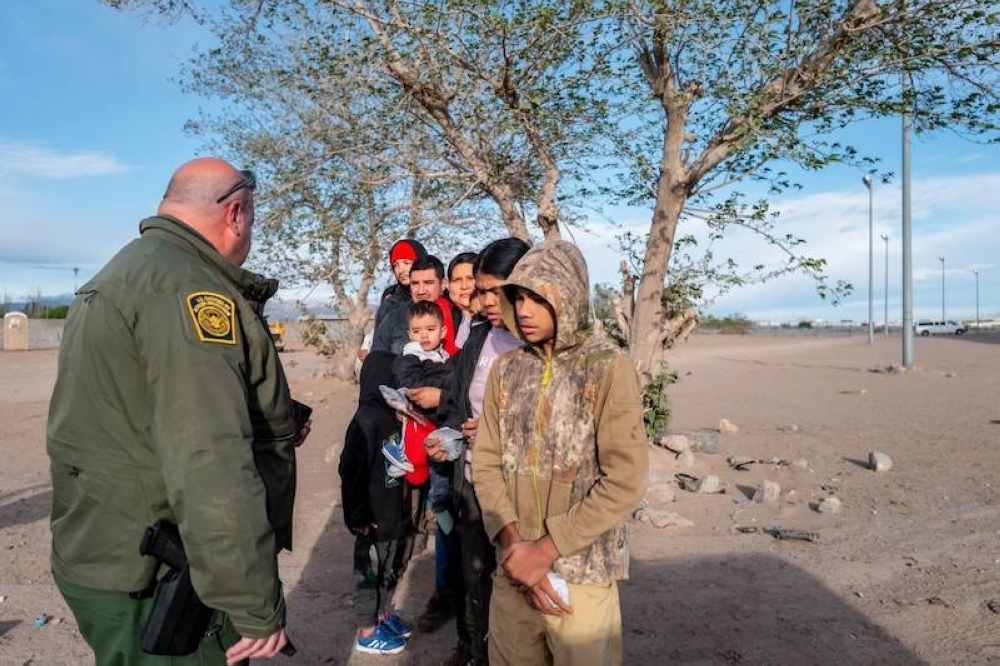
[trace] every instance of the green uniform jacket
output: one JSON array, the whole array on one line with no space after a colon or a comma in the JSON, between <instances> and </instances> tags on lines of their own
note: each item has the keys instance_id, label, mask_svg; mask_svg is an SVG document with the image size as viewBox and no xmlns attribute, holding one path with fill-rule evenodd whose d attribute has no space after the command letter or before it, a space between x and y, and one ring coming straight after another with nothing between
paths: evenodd
<instances>
[{"instance_id":1,"label":"green uniform jacket","mask_svg":"<svg viewBox=\"0 0 1000 666\"><path fill-rule=\"evenodd\" d=\"M143 220L139 238L125 247L77 294L67 320L59 356L59 370L49 412L47 443L53 478L53 572L71 583L100 590L135 591L145 588L154 572L155 560L137 553L145 528L161 517L177 522L188 555L194 587L205 605L228 613L241 636L263 637L284 626L284 606L277 569L277 551L290 547L295 480L295 438L288 385L261 313L278 284L231 264L194 230L169 215Z\"/></svg>"}]
</instances>

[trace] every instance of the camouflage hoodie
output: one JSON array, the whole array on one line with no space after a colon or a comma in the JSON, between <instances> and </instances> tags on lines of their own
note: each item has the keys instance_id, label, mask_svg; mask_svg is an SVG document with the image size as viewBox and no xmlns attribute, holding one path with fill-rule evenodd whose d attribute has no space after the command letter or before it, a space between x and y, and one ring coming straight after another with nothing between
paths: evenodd
<instances>
[{"instance_id":1,"label":"camouflage hoodie","mask_svg":"<svg viewBox=\"0 0 1000 666\"><path fill-rule=\"evenodd\" d=\"M528 345L498 358L490 372L474 454L474 482L488 536L494 541L504 526L513 522L524 540L550 535L561 556L552 567L570 583L606 585L628 576L628 539L626 519L642 499L647 475L647 448L643 428L639 382L632 362L611 343L595 333L590 324L589 281L585 262L577 246L567 241L546 241L526 253L505 282L507 288L522 286L545 298L556 314L556 339L553 356L546 360L540 348ZM519 331L512 302L504 295L500 300L505 322L511 331Z\"/></svg>"}]
</instances>

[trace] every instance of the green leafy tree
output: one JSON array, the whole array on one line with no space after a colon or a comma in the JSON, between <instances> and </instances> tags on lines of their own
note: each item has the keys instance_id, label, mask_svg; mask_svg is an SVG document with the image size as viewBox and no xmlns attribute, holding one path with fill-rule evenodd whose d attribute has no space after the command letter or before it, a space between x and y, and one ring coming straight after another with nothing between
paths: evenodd
<instances>
[{"instance_id":1,"label":"green leafy tree","mask_svg":"<svg viewBox=\"0 0 1000 666\"><path fill-rule=\"evenodd\" d=\"M530 241L527 219L533 213L535 224L546 238L560 237L559 223L572 223L576 217L565 207L572 199L575 184L594 163L588 160L597 154L607 127L607 100L600 93L600 80L609 73L609 57L615 46L607 42L598 22L607 17L589 1L521 0L500 3L481 0L403 3L383 0L330 0L363 21L388 76L420 107L422 118L437 131L474 186L496 205L510 234Z\"/></svg>"},{"instance_id":2,"label":"green leafy tree","mask_svg":"<svg viewBox=\"0 0 1000 666\"><path fill-rule=\"evenodd\" d=\"M828 286L823 278L824 261L800 255L798 238L776 234L765 202L746 203L734 188L743 180L764 182L773 194L796 186L783 169L789 164L813 171L838 163L873 170L876 162L854 147L830 139L836 131L858 120L910 112L917 131L950 130L982 140L995 139L997 127L998 6L971 1L918 0L889 2L858 0L763 3L741 0L627 1L618 5L622 43L629 44L636 58L621 60L622 100L639 102L629 108L640 119L617 143L632 157L627 186L619 191L652 205L653 213L642 262L630 346L639 367L651 373L660 362L670 333L663 295L679 224L687 215L707 219L714 233L723 234L733 225L743 225L789 253L789 268L803 271L818 279L821 295L838 293L845 285ZM905 94L901 82L904 72L913 85ZM625 91L641 89L647 95L630 95Z\"/></svg>"},{"instance_id":3,"label":"green leafy tree","mask_svg":"<svg viewBox=\"0 0 1000 666\"><path fill-rule=\"evenodd\" d=\"M440 149L435 135L414 112L417 105L394 85L371 52L374 42L360 38L350 24L358 18L330 4L296 2L236 4L218 13L189 3L117 3L174 12L191 12L218 36L219 45L202 51L188 64L181 79L187 91L226 103L188 124L189 131L206 138L213 152L254 167L259 177L257 245L251 263L280 278L284 287L326 287L332 292L331 306L348 319L350 332L346 339L330 345L317 334L306 338L333 360L335 375L349 376L370 310L368 303L378 299L373 291L378 277L388 273L387 253L394 239L420 237L434 250L448 252L496 218L493 208L486 212L476 190Z\"/></svg>"}]
</instances>

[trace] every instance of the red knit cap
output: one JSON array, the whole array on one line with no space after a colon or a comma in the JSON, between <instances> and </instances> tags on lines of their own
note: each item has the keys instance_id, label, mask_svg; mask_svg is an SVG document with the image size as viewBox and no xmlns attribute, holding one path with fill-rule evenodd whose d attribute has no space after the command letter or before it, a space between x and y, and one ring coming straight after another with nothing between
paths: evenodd
<instances>
[{"instance_id":1,"label":"red knit cap","mask_svg":"<svg viewBox=\"0 0 1000 666\"><path fill-rule=\"evenodd\" d=\"M405 241L399 241L393 247L390 254L390 265L394 265L398 260L408 260L412 262L417 259L417 252L409 242Z\"/></svg>"}]
</instances>

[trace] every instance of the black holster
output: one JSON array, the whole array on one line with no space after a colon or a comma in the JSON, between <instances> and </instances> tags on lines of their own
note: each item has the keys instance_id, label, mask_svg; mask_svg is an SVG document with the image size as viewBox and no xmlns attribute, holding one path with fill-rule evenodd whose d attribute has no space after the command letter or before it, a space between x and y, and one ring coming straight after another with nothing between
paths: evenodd
<instances>
[{"instance_id":1,"label":"black holster","mask_svg":"<svg viewBox=\"0 0 1000 666\"><path fill-rule=\"evenodd\" d=\"M160 519L154 526L147 528L140 547L140 554L152 556L168 568L168 572L156 582L152 611L142 632L140 646L143 652L155 655L182 656L190 654L197 650L208 629L214 611L202 603L191 583L188 563L176 524Z\"/></svg>"}]
</instances>

